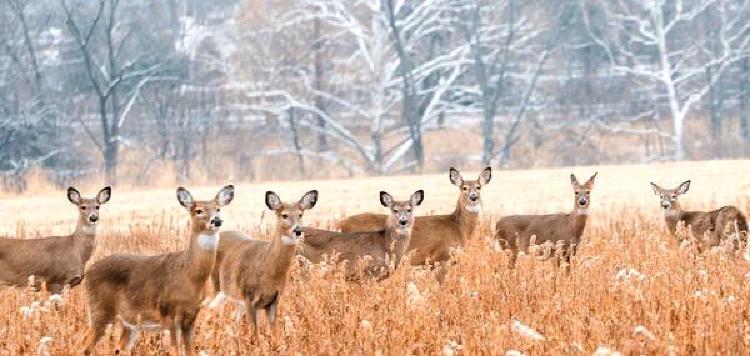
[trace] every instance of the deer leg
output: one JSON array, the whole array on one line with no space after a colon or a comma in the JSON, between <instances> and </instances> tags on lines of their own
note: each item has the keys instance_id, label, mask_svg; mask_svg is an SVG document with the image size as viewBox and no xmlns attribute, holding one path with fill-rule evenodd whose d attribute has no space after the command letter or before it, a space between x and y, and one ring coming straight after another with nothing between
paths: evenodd
<instances>
[{"instance_id":1,"label":"deer leg","mask_svg":"<svg viewBox=\"0 0 750 356\"><path fill-rule=\"evenodd\" d=\"M139 339L140 334L140 330L138 327L127 325L123 322L123 329L118 345L118 349L127 353L130 353L133 348L137 343Z\"/></svg>"},{"instance_id":2,"label":"deer leg","mask_svg":"<svg viewBox=\"0 0 750 356\"><path fill-rule=\"evenodd\" d=\"M177 323L174 317L168 323L168 329L170 336L170 341L169 352L171 355L178 356L180 355L179 348L179 341Z\"/></svg>"},{"instance_id":3,"label":"deer leg","mask_svg":"<svg viewBox=\"0 0 750 356\"><path fill-rule=\"evenodd\" d=\"M252 301L247 300L245 304L246 313L245 311L246 321L249 327L252 329L252 333L254 337L254 340L259 340L258 328L257 321L258 311L259 311L256 307L256 303Z\"/></svg>"},{"instance_id":4,"label":"deer leg","mask_svg":"<svg viewBox=\"0 0 750 356\"><path fill-rule=\"evenodd\" d=\"M106 325L112 321L112 316L105 311L96 309L95 305L90 304L89 309L90 326L85 338L84 337L82 352L85 355L90 355L94 350L97 343L106 332Z\"/></svg>"},{"instance_id":5,"label":"deer leg","mask_svg":"<svg viewBox=\"0 0 750 356\"><path fill-rule=\"evenodd\" d=\"M195 320L197 316L197 312L195 313L191 313L187 315L183 315L180 322L180 326L184 355L189 356L193 355L192 339L194 335L194 326Z\"/></svg>"}]
</instances>

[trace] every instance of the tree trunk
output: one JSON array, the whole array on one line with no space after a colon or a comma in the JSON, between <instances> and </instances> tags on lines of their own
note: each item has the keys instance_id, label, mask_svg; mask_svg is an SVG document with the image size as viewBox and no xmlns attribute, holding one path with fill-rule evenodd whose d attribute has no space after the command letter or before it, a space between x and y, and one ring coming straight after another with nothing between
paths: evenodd
<instances>
[{"instance_id":1,"label":"tree trunk","mask_svg":"<svg viewBox=\"0 0 750 356\"><path fill-rule=\"evenodd\" d=\"M302 147L300 142L298 129L297 124L297 118L296 120L294 109L290 108L288 113L288 117L290 128L292 135L292 143L297 154L298 163L300 175L302 178L306 177L306 171L304 162L304 158L302 154Z\"/></svg>"},{"instance_id":2,"label":"tree trunk","mask_svg":"<svg viewBox=\"0 0 750 356\"><path fill-rule=\"evenodd\" d=\"M741 72L745 74L739 76L740 80L740 104L739 120L740 132L742 140L742 147L743 155L747 153L748 140L750 139L750 76L746 75L750 72L750 59L746 58L741 62Z\"/></svg>"},{"instance_id":3,"label":"tree trunk","mask_svg":"<svg viewBox=\"0 0 750 356\"><path fill-rule=\"evenodd\" d=\"M709 109L712 143L712 158L718 158L721 154L721 120L719 116L719 110L717 102L717 95L715 86L710 84L712 83L714 74L711 67L707 65L706 72L709 88L707 97Z\"/></svg>"},{"instance_id":4,"label":"tree trunk","mask_svg":"<svg viewBox=\"0 0 750 356\"><path fill-rule=\"evenodd\" d=\"M314 20L314 42L313 46L314 58L314 78L313 87L319 93L315 93L315 108L321 112L325 112L325 109L322 97L318 94L323 90L323 68L321 48L322 48L322 40L320 30L321 23L320 19L316 17ZM323 152L328 150L328 146L326 132L326 123L322 115L316 114L318 129L318 152Z\"/></svg>"}]
</instances>

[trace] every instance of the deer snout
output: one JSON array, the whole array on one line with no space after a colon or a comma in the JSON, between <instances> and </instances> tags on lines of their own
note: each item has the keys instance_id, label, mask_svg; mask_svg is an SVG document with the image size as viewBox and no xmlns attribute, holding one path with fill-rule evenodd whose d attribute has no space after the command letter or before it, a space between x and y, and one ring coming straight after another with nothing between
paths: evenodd
<instances>
[{"instance_id":1,"label":"deer snout","mask_svg":"<svg viewBox=\"0 0 750 356\"><path fill-rule=\"evenodd\" d=\"M578 202L580 206L585 206L587 204L587 200L585 199L579 199L579 202Z\"/></svg>"},{"instance_id":2,"label":"deer snout","mask_svg":"<svg viewBox=\"0 0 750 356\"><path fill-rule=\"evenodd\" d=\"M475 202L480 198L476 195L473 194L469 196L470 201Z\"/></svg>"},{"instance_id":3,"label":"deer snout","mask_svg":"<svg viewBox=\"0 0 750 356\"><path fill-rule=\"evenodd\" d=\"M302 236L303 232L301 226L295 226L293 230L294 235L298 237Z\"/></svg>"},{"instance_id":4,"label":"deer snout","mask_svg":"<svg viewBox=\"0 0 750 356\"><path fill-rule=\"evenodd\" d=\"M662 201L662 204L661 205L664 210L666 210L670 208L671 207L671 203L667 201Z\"/></svg>"},{"instance_id":5,"label":"deer snout","mask_svg":"<svg viewBox=\"0 0 750 356\"><path fill-rule=\"evenodd\" d=\"M94 223L98 221L98 216L96 215L90 215L89 217L89 221L92 223Z\"/></svg>"},{"instance_id":6,"label":"deer snout","mask_svg":"<svg viewBox=\"0 0 750 356\"><path fill-rule=\"evenodd\" d=\"M223 221L222 221L220 217L214 217L210 222L211 226L217 227L221 227Z\"/></svg>"},{"instance_id":7,"label":"deer snout","mask_svg":"<svg viewBox=\"0 0 750 356\"><path fill-rule=\"evenodd\" d=\"M409 220L404 219L400 219L399 222L401 226L403 226L407 225L408 221Z\"/></svg>"}]
</instances>

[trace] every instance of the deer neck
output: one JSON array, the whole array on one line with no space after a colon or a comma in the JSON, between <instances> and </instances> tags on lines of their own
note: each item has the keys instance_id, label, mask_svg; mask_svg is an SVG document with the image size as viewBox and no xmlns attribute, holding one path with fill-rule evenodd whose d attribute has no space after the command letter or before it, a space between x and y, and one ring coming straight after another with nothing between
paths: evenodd
<instances>
[{"instance_id":1,"label":"deer neck","mask_svg":"<svg viewBox=\"0 0 750 356\"><path fill-rule=\"evenodd\" d=\"M91 225L80 219L79 220L74 232L72 235L74 245L76 249L80 254L83 263L87 262L91 256L96 245L96 235L97 225Z\"/></svg>"},{"instance_id":2,"label":"deer neck","mask_svg":"<svg viewBox=\"0 0 750 356\"><path fill-rule=\"evenodd\" d=\"M296 254L297 243L290 243L290 241L296 240L286 235L286 229L279 228L277 227L269 247L269 251L267 255L267 264L270 278L285 278L288 271Z\"/></svg>"},{"instance_id":3,"label":"deer neck","mask_svg":"<svg viewBox=\"0 0 750 356\"><path fill-rule=\"evenodd\" d=\"M683 219L683 212L680 206L675 202L670 208L664 211L664 218L667 226L671 233L675 234L678 223Z\"/></svg>"},{"instance_id":4,"label":"deer neck","mask_svg":"<svg viewBox=\"0 0 750 356\"><path fill-rule=\"evenodd\" d=\"M385 250L389 260L392 259L395 263L394 267L398 266L410 242L413 227L411 225L407 230L402 230L397 223L392 223L389 221L384 232L385 236Z\"/></svg>"},{"instance_id":5,"label":"deer neck","mask_svg":"<svg viewBox=\"0 0 750 356\"><path fill-rule=\"evenodd\" d=\"M571 224L574 230L579 232L579 233L583 231L587 222L589 213L589 207L581 207L576 203L572 212L570 215L571 220Z\"/></svg>"},{"instance_id":6,"label":"deer neck","mask_svg":"<svg viewBox=\"0 0 750 356\"><path fill-rule=\"evenodd\" d=\"M474 233L478 222L481 209L481 204L477 210L471 210L467 209L467 205L462 202L459 197L456 208L453 214L453 219L457 224L461 233L461 238L465 240L471 237Z\"/></svg>"},{"instance_id":7,"label":"deer neck","mask_svg":"<svg viewBox=\"0 0 750 356\"><path fill-rule=\"evenodd\" d=\"M188 276L191 281L199 285L203 284L210 274L215 264L216 252L218 247L220 234L218 230L206 230L201 227L193 226L191 230L191 238L187 254L187 263L186 267Z\"/></svg>"}]
</instances>

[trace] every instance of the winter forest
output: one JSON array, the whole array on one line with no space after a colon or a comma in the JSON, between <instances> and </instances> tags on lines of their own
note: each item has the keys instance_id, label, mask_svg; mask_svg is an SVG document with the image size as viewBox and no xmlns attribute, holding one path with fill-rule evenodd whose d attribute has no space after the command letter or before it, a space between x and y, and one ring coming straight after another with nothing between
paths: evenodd
<instances>
[{"instance_id":1,"label":"winter forest","mask_svg":"<svg viewBox=\"0 0 750 356\"><path fill-rule=\"evenodd\" d=\"M449 166L517 168L744 157L750 153L750 0L292 0L0 0L0 180L6 189L22 191L31 172L59 184L98 176L109 184L146 185L161 182L322 178L438 172Z\"/></svg>"}]
</instances>

